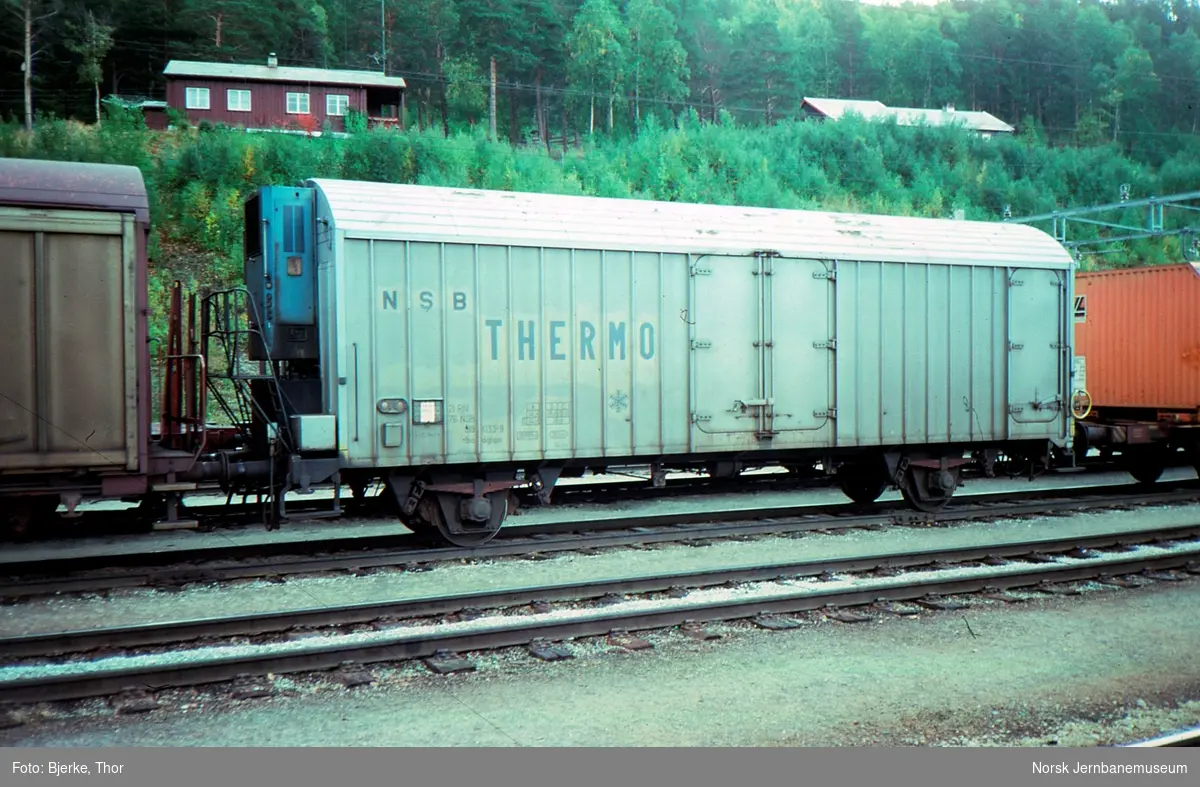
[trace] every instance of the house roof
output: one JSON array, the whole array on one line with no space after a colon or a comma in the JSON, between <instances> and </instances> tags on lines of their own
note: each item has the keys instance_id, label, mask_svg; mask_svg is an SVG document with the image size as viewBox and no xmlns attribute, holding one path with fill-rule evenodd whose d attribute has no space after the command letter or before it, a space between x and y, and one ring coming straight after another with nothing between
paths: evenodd
<instances>
[{"instance_id":1,"label":"house roof","mask_svg":"<svg viewBox=\"0 0 1200 787\"><path fill-rule=\"evenodd\" d=\"M832 119L839 119L850 110L866 119L872 119L885 115L889 109L879 101L869 101L826 98L812 98L806 97L803 101L821 114Z\"/></svg>"},{"instance_id":2,"label":"house roof","mask_svg":"<svg viewBox=\"0 0 1200 787\"><path fill-rule=\"evenodd\" d=\"M163 71L165 76L266 82L335 85L345 85L365 87L405 88L406 84L403 78L386 76L377 72L337 69L322 69L314 68L171 60Z\"/></svg>"},{"instance_id":3,"label":"house roof","mask_svg":"<svg viewBox=\"0 0 1200 787\"><path fill-rule=\"evenodd\" d=\"M930 109L889 107L877 101L818 98L806 97L803 102L821 115L837 120L850 111L868 120L879 120L894 119L898 125L912 126L924 122L929 125L961 125L979 132L990 132L1011 133L1015 131L1014 127L984 111L963 111L948 107L944 109Z\"/></svg>"}]
</instances>

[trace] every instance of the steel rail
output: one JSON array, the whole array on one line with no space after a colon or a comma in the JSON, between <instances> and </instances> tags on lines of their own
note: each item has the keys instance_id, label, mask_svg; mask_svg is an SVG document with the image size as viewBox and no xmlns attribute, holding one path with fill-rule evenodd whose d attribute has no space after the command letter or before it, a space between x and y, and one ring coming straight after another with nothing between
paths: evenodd
<instances>
[{"instance_id":1,"label":"steel rail","mask_svg":"<svg viewBox=\"0 0 1200 787\"><path fill-rule=\"evenodd\" d=\"M1138 748L1136 747L1153 748L1176 747L1200 747L1200 728L1192 729L1126 745L1124 747Z\"/></svg>"},{"instance_id":2,"label":"steel rail","mask_svg":"<svg viewBox=\"0 0 1200 787\"><path fill-rule=\"evenodd\" d=\"M944 563L1017 558L1033 553L1050 555L1075 550L1101 549L1200 537L1200 524L1083 536L1036 538L975 547L880 553L870 555L703 570L661 575L610 579L414 599L404 599L249 614L54 633L0 637L0 658L29 658L90 651L99 648L123 648L170 643L175 644L202 638L257 635L291 629L358 624L386 618L414 618L442 615L468 609L484 610L524 605L537 601L586 600L614 594L642 594L679 588L695 589L737 582L750 582L868 571L883 568L916 568Z\"/></svg>"},{"instance_id":3,"label":"steel rail","mask_svg":"<svg viewBox=\"0 0 1200 787\"><path fill-rule=\"evenodd\" d=\"M821 589L807 588L762 598L667 604L655 610L591 610L575 618L506 617L466 632L447 630L404 631L403 627L370 643L316 642L293 648L288 652L262 652L239 656L191 655L176 662L135 667L96 668L86 661L79 672L0 680L0 703L42 702L110 695L129 690L157 690L222 682L248 676L328 670L352 661L356 664L424 658L445 651L477 651L571 638L607 635L613 632L668 628L690 622L699 623L838 607L860 606L885 601L902 601L956 594L1001 590L1129 574L1152 569L1186 568L1190 573L1199 573L1200 544L1162 556L1109 556L1075 564L1038 564L1013 571L1011 565L969 577L884 580L870 587ZM1000 548L996 545L941 552L944 560L990 552ZM528 588L520 598L542 597L554 588ZM780 566L758 568L778 574Z\"/></svg>"},{"instance_id":4,"label":"steel rail","mask_svg":"<svg viewBox=\"0 0 1200 787\"><path fill-rule=\"evenodd\" d=\"M1035 503L1040 500L1083 501L1085 505L1114 505L1181 501L1200 497L1200 479L1160 483L1155 490L1135 484L1088 486L961 495L939 514L928 514L913 510L902 501L884 501L865 506L852 503L792 504L760 508L631 515L606 519L506 525L493 540L472 549L424 546L422 552L454 553L455 557L468 557L500 549L500 544L509 540L559 533L796 517L815 515L845 516L857 519L895 515L895 523L944 521L970 514L976 507L1011 502ZM337 535L329 538L275 541L269 543L201 545L171 550L158 549L150 542L144 548L115 553L55 556L27 559L0 557L0 578L29 577L87 570L170 565L191 562L295 554L297 549L307 552L383 548L422 543L419 537L409 532L360 536ZM49 541L44 544L50 547L59 542ZM7 588L0 587L1 597Z\"/></svg>"},{"instance_id":5,"label":"steel rail","mask_svg":"<svg viewBox=\"0 0 1200 787\"><path fill-rule=\"evenodd\" d=\"M655 514L600 520L549 523L508 528L510 533L476 548L420 546L420 538L411 534L265 546L269 556L279 547L290 547L293 554L282 553L280 562L186 565L187 556L212 554L229 559L230 549L259 555L256 546L203 548L153 554L152 566L80 576L29 578L30 570L0 585L0 597L15 598L127 588L369 569L469 559L482 559L671 542L676 543L727 538L939 522L944 523L1067 511L1092 510L1123 506L1189 502L1200 499L1200 489L1118 495L1063 494L1063 490L1040 490L1033 499L1019 493L988 495L935 515L909 511L896 502L892 516L885 519L886 511L861 514L858 506L786 506L757 509ZM364 551L346 555L314 557L294 554L296 547L330 549L331 543ZM63 557L38 562L39 574L54 574L53 567L69 571L73 558ZM371 554L363 542L401 545L400 549L384 550ZM154 561L175 558L173 566L156 567Z\"/></svg>"}]
</instances>

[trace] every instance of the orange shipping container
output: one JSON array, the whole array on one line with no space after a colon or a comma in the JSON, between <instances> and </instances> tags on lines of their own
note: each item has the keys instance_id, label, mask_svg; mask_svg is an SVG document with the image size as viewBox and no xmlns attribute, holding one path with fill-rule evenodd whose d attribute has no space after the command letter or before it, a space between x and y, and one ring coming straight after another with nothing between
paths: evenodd
<instances>
[{"instance_id":1,"label":"orange shipping container","mask_svg":"<svg viewBox=\"0 0 1200 787\"><path fill-rule=\"evenodd\" d=\"M1096 409L1135 408L1197 412L1200 407L1200 265L1178 264L1077 274L1075 322L1076 389L1086 388Z\"/></svg>"}]
</instances>

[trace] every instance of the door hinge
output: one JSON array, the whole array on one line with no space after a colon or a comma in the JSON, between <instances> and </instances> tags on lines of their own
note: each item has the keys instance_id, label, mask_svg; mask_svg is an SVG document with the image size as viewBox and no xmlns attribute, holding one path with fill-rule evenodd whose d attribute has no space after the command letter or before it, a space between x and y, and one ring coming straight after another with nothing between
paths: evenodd
<instances>
[{"instance_id":1,"label":"door hinge","mask_svg":"<svg viewBox=\"0 0 1200 787\"><path fill-rule=\"evenodd\" d=\"M837 343L836 339L831 339L827 341L815 341L812 346L817 349L822 349L837 350Z\"/></svg>"},{"instance_id":2,"label":"door hinge","mask_svg":"<svg viewBox=\"0 0 1200 787\"><path fill-rule=\"evenodd\" d=\"M1020 350L1025 346L1021 343L1017 343L1009 342L1009 351L1016 350Z\"/></svg>"},{"instance_id":3,"label":"door hinge","mask_svg":"<svg viewBox=\"0 0 1200 787\"><path fill-rule=\"evenodd\" d=\"M696 413L692 413L692 422L695 423L711 421L711 416L705 415L701 415Z\"/></svg>"},{"instance_id":4,"label":"door hinge","mask_svg":"<svg viewBox=\"0 0 1200 787\"><path fill-rule=\"evenodd\" d=\"M1050 346L1051 349L1060 350L1065 349L1069 346L1067 344L1059 342L1051 343Z\"/></svg>"},{"instance_id":5,"label":"door hinge","mask_svg":"<svg viewBox=\"0 0 1200 787\"><path fill-rule=\"evenodd\" d=\"M836 271L826 270L816 271L812 274L814 279L819 279L836 280Z\"/></svg>"},{"instance_id":6,"label":"door hinge","mask_svg":"<svg viewBox=\"0 0 1200 787\"><path fill-rule=\"evenodd\" d=\"M757 348L765 346L769 348L773 346L773 342L769 341L766 342L756 341L752 345Z\"/></svg>"},{"instance_id":7,"label":"door hinge","mask_svg":"<svg viewBox=\"0 0 1200 787\"><path fill-rule=\"evenodd\" d=\"M1023 412L1025 408L1021 405L1010 405L1007 411L1011 414L1017 414Z\"/></svg>"},{"instance_id":8,"label":"door hinge","mask_svg":"<svg viewBox=\"0 0 1200 787\"><path fill-rule=\"evenodd\" d=\"M817 418L822 418L837 419L837 407L825 410L815 410L813 414Z\"/></svg>"},{"instance_id":9,"label":"door hinge","mask_svg":"<svg viewBox=\"0 0 1200 787\"><path fill-rule=\"evenodd\" d=\"M711 275L711 269L706 268L702 268L698 266L693 266L690 270L690 274L693 276L707 275Z\"/></svg>"},{"instance_id":10,"label":"door hinge","mask_svg":"<svg viewBox=\"0 0 1200 787\"><path fill-rule=\"evenodd\" d=\"M698 349L710 349L712 345L711 341L705 340L693 340L691 343L691 349L695 350Z\"/></svg>"}]
</instances>

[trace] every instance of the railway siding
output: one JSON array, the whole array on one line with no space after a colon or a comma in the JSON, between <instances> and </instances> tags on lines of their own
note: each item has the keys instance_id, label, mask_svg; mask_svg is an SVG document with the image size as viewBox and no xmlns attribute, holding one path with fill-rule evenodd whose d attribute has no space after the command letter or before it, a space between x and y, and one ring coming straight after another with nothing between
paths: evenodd
<instances>
[{"instance_id":1,"label":"railway siding","mask_svg":"<svg viewBox=\"0 0 1200 787\"><path fill-rule=\"evenodd\" d=\"M431 667L440 672L472 667L455 656L454 651L486 649L608 634L615 644L637 650L624 632L684 625L697 622L753 618L766 628L792 628L800 623L764 616L821 609L830 618L847 622L870 619L838 608L868 605L880 613L895 614L886 602L910 600L933 610L960 610L971 605L947 597L959 594L984 592L992 603L1021 600L1002 591L1030 587L1049 594L1077 594L1080 588L1061 584L1095 579L1104 587L1129 588L1141 584L1121 577L1139 572L1152 581L1177 582L1200 573L1200 540L1189 539L1200 527L1198 522L1187 534L1160 530L1161 545L1125 545L1115 538L1111 554L1098 553L1083 539L1074 554L1052 557L1041 552L1067 549L1063 542L1051 545L1043 540L982 548L972 547L923 556L928 569L894 573L893 560L912 560L898 555L865 557L845 567L847 572L882 571L884 576L838 576L829 565L815 579L793 566L763 566L708 572L687 578L660 577L655 588L688 590L683 597L668 592L665 598L620 599L616 594L631 587L623 580L611 582L601 604L489 615L477 613L458 598L459 618L453 622L388 625L381 616L369 630L259 644L238 644L92 659L20 664L0 669L0 702L19 703L114 694L132 686L170 687L219 682L247 676L331 669L348 662L377 662L434 657ZM540 597L580 597L579 589L528 587L520 603L534 605ZM978 561L994 552L1023 560L1006 564L1002 558ZM779 577L773 581L753 582L763 573ZM593 598L602 588L587 588L587 598ZM518 599L502 594L508 604Z\"/></svg>"}]
</instances>

